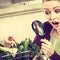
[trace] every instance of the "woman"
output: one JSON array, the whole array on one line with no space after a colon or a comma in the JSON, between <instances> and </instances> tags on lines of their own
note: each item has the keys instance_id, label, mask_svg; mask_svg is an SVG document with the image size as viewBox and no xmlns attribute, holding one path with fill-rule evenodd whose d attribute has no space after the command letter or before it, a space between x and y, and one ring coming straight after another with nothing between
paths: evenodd
<instances>
[{"instance_id":1,"label":"woman","mask_svg":"<svg viewBox=\"0 0 60 60\"><path fill-rule=\"evenodd\" d=\"M46 56L50 58L52 60L60 60L60 1L58 0L43 0L43 7L46 17L48 21L44 23L45 36L44 34L43 38L37 35L36 36L33 42L33 43L38 45Z\"/></svg>"}]
</instances>

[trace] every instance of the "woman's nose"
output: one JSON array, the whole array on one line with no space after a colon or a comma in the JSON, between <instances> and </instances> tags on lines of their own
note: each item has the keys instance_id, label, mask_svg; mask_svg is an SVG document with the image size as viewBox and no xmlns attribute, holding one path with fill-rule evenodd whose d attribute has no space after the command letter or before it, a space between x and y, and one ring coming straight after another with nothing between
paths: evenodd
<instances>
[{"instance_id":1,"label":"woman's nose","mask_svg":"<svg viewBox=\"0 0 60 60\"><path fill-rule=\"evenodd\" d=\"M55 12L51 12L51 17L49 18L54 19L56 18L56 13Z\"/></svg>"}]
</instances>

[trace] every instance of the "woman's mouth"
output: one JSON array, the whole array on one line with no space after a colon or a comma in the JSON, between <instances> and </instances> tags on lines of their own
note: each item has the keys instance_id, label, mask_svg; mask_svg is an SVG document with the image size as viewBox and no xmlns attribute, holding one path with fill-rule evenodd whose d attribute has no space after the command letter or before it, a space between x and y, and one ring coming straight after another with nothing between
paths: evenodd
<instances>
[{"instance_id":1,"label":"woman's mouth","mask_svg":"<svg viewBox=\"0 0 60 60\"><path fill-rule=\"evenodd\" d=\"M53 22L52 23L55 28L58 28L59 24L60 23L55 21Z\"/></svg>"},{"instance_id":2,"label":"woman's mouth","mask_svg":"<svg viewBox=\"0 0 60 60\"><path fill-rule=\"evenodd\" d=\"M60 23L55 21L51 23L54 25L58 25Z\"/></svg>"}]
</instances>

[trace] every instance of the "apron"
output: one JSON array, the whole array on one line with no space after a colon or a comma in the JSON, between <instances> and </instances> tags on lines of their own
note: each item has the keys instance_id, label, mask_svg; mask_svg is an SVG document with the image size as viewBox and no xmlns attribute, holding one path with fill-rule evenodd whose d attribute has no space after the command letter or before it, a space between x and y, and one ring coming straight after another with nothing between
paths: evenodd
<instances>
[{"instance_id":1,"label":"apron","mask_svg":"<svg viewBox=\"0 0 60 60\"><path fill-rule=\"evenodd\" d=\"M56 51L59 56L60 54L60 36L59 38L55 38L51 32L51 36L50 41L51 42L53 46L55 51ZM53 32L53 31L52 30L52 32Z\"/></svg>"}]
</instances>

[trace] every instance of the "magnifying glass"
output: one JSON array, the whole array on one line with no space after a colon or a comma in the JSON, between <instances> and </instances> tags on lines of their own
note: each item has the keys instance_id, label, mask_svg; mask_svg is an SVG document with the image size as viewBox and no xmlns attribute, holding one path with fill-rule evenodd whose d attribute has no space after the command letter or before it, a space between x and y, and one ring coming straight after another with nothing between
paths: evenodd
<instances>
[{"instance_id":1,"label":"magnifying glass","mask_svg":"<svg viewBox=\"0 0 60 60\"><path fill-rule=\"evenodd\" d=\"M43 23L38 20L36 20L32 22L32 28L35 33L36 34L40 36L43 36L45 34L44 29Z\"/></svg>"}]
</instances>

